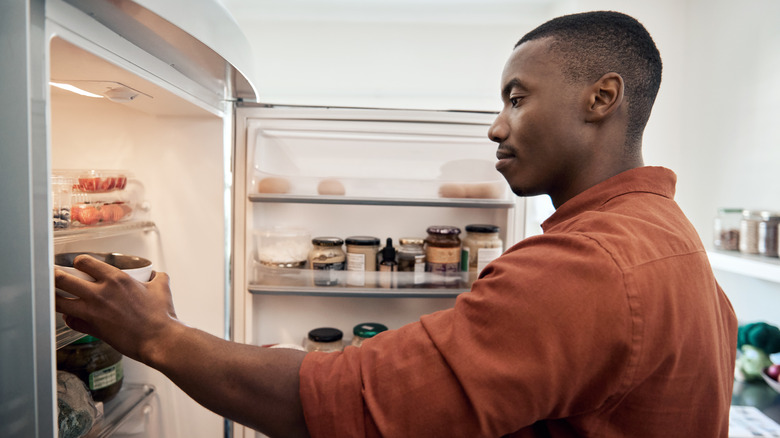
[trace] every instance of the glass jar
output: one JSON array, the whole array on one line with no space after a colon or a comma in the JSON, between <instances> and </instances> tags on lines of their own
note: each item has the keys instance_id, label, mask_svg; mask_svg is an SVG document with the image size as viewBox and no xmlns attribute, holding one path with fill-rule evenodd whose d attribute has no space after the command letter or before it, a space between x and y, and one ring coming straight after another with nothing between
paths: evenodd
<instances>
[{"instance_id":1,"label":"glass jar","mask_svg":"<svg viewBox=\"0 0 780 438\"><path fill-rule=\"evenodd\" d=\"M313 247L309 254L309 264L311 269L314 270L314 284L317 286L333 286L339 284L339 277L337 271L344 271L346 262L346 256L342 248L343 240L337 237L317 237L312 239L312 243Z\"/></svg>"},{"instance_id":2,"label":"glass jar","mask_svg":"<svg viewBox=\"0 0 780 438\"><path fill-rule=\"evenodd\" d=\"M351 341L351 345L358 347L362 345L363 341L373 337L379 333L388 330L386 326L382 324L378 323L367 322L356 325L353 329L353 337Z\"/></svg>"},{"instance_id":3,"label":"glass jar","mask_svg":"<svg viewBox=\"0 0 780 438\"><path fill-rule=\"evenodd\" d=\"M778 257L778 225L780 225L780 213L769 211L761 211L761 221L758 225L758 238L757 247L759 255L770 257Z\"/></svg>"},{"instance_id":4,"label":"glass jar","mask_svg":"<svg viewBox=\"0 0 780 438\"><path fill-rule=\"evenodd\" d=\"M762 220L761 211L753 210L743 210L740 225L739 252L746 254L758 254L758 227Z\"/></svg>"},{"instance_id":5,"label":"glass jar","mask_svg":"<svg viewBox=\"0 0 780 438\"><path fill-rule=\"evenodd\" d=\"M424 242L423 238L406 237L399 239L400 247L397 252L398 266L397 268L398 272L408 272L412 274L399 274L399 278L397 283L397 287L402 288L417 287L423 285L425 281L425 270L426 260L425 251L423 247Z\"/></svg>"},{"instance_id":6,"label":"glass jar","mask_svg":"<svg viewBox=\"0 0 780 438\"><path fill-rule=\"evenodd\" d=\"M424 246L426 257L426 272L434 274L429 278L431 286L451 286L457 284L460 278L461 241L459 237L461 230L453 226L430 226L427 230L428 235L425 241Z\"/></svg>"},{"instance_id":7,"label":"glass jar","mask_svg":"<svg viewBox=\"0 0 780 438\"><path fill-rule=\"evenodd\" d=\"M332 352L341 351L343 348L343 332L335 328L324 327L311 330L304 341L304 349L308 352L312 352L316 351L323 352Z\"/></svg>"},{"instance_id":8,"label":"glass jar","mask_svg":"<svg viewBox=\"0 0 780 438\"><path fill-rule=\"evenodd\" d=\"M473 224L465 227L467 233L463 240L462 258L461 262L463 271L473 271L479 273L490 262L502 254L503 250L503 243L499 236L499 227L495 225L479 224Z\"/></svg>"},{"instance_id":9,"label":"glass jar","mask_svg":"<svg viewBox=\"0 0 780 438\"><path fill-rule=\"evenodd\" d=\"M114 398L122 387L123 378L122 354L100 339L90 336L86 336L56 351L57 363L57 369L69 372L80 378L90 390L93 400L106 402Z\"/></svg>"},{"instance_id":10,"label":"glass jar","mask_svg":"<svg viewBox=\"0 0 780 438\"><path fill-rule=\"evenodd\" d=\"M347 284L354 286L369 286L373 285L375 277L372 275L366 276L366 271L372 272L377 270L377 256L380 242L379 238L370 236L354 236L346 238L346 256Z\"/></svg>"},{"instance_id":11,"label":"glass jar","mask_svg":"<svg viewBox=\"0 0 780 438\"><path fill-rule=\"evenodd\" d=\"M713 245L715 249L735 251L739 250L740 225L743 209L727 208L720 208L714 220L713 235Z\"/></svg>"}]
</instances>

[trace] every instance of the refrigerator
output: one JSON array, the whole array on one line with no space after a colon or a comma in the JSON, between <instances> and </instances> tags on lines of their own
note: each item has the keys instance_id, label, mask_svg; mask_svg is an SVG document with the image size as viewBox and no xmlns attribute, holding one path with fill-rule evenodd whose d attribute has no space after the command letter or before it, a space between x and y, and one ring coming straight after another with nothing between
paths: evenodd
<instances>
[{"instance_id":1,"label":"refrigerator","mask_svg":"<svg viewBox=\"0 0 780 438\"><path fill-rule=\"evenodd\" d=\"M473 270L449 274L445 285L436 273L376 272L334 271L327 286L320 285L308 257L294 268L267 264L268 236L276 238L290 230L301 232L307 256L312 238L371 236L398 248L399 238L425 238L430 225L448 225L464 230L469 223L497 225L503 250L520 240L524 232L524 208L493 168L495 148L485 133L496 114L482 112L288 106L257 102L250 46L229 13L216 1L84 0L12 0L0 3L0 89L6 101L0 119L3 153L0 189L3 194L3 251L0 284L0 437L51 437L57 434L56 352L83 336L66 327L54 310L53 255L64 252L119 252L151 259L155 270L169 273L178 317L189 324L226 339L267 347L279 344L301 345L311 328L338 327L348 344L354 325L373 321L395 329L426 314L450 307L479 274ZM206 411L157 371L124 357L124 382L118 397L102 406L103 416L89 436L178 437L255 436L259 434ZM80 204L124 205L123 217L62 220L62 207ZM125 187L91 194L79 178L85 175L127 179ZM64 84L96 96L89 97L58 88Z\"/></svg>"}]
</instances>

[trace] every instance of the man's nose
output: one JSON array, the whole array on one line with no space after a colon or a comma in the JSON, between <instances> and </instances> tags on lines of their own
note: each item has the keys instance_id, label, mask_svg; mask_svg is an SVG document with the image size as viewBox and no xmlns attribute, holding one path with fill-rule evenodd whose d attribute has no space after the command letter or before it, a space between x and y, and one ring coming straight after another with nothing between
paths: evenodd
<instances>
[{"instance_id":1,"label":"man's nose","mask_svg":"<svg viewBox=\"0 0 780 438\"><path fill-rule=\"evenodd\" d=\"M499 143L506 139L508 129L500 114L495 120L491 126L488 131L488 136L490 140Z\"/></svg>"}]
</instances>

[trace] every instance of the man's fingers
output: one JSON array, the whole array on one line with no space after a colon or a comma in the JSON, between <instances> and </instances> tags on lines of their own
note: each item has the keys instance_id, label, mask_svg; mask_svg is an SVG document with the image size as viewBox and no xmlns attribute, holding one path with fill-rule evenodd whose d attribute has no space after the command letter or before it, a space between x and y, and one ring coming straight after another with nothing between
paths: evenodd
<instances>
[{"instance_id":1,"label":"man's fingers","mask_svg":"<svg viewBox=\"0 0 780 438\"><path fill-rule=\"evenodd\" d=\"M55 283L55 288L60 289L77 297L89 296L91 294L90 287L92 282L77 277L59 269L55 269L54 275Z\"/></svg>"},{"instance_id":2,"label":"man's fingers","mask_svg":"<svg viewBox=\"0 0 780 438\"><path fill-rule=\"evenodd\" d=\"M76 257L73 262L73 267L89 275L98 280L120 271L119 269L104 262L98 260L86 254L83 254Z\"/></svg>"}]
</instances>

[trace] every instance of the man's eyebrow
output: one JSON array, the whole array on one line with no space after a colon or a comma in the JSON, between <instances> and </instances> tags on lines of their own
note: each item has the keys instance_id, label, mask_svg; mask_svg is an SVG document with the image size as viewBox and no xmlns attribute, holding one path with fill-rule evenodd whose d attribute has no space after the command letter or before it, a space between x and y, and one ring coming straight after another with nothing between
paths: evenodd
<instances>
[{"instance_id":1,"label":"man's eyebrow","mask_svg":"<svg viewBox=\"0 0 780 438\"><path fill-rule=\"evenodd\" d=\"M509 95L514 88L520 88L525 90L526 88L520 80L516 78L514 78L511 80L503 87L502 92L502 97L508 98Z\"/></svg>"}]
</instances>

